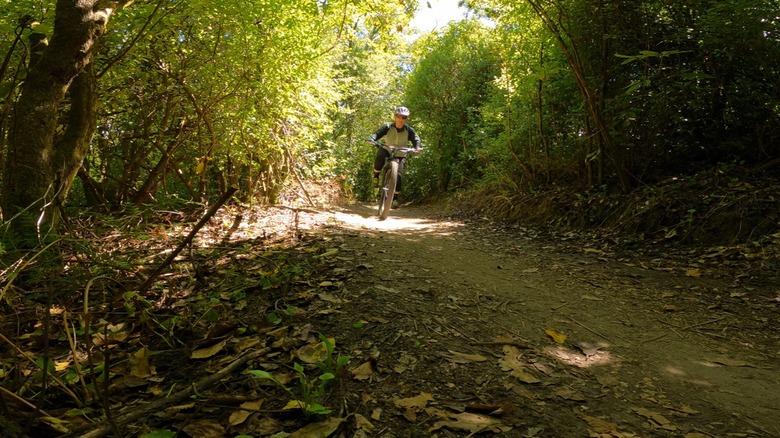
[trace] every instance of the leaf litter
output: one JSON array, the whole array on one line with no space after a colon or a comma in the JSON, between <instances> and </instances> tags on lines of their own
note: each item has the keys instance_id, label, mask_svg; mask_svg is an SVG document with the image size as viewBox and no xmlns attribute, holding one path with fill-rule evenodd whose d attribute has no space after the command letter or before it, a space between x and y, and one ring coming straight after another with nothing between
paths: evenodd
<instances>
[{"instance_id":1,"label":"leaf litter","mask_svg":"<svg viewBox=\"0 0 780 438\"><path fill-rule=\"evenodd\" d=\"M322 214L285 209L271 218L254 218L262 233L246 233L242 239L199 247L185 260L176 263L160 284L143 297L123 296L110 304L122 312L105 315L102 329L92 332L95 347L111 348L112 414L118 426L138 431L175 430L192 437L248 435L314 437L413 434L460 436L511 433L531 437L585 436L622 437L655 436L706 436L726 430L747 436L772 436L773 426L745 416L710 422L704 414L709 408L694 399L681 398L658 380L638 379L613 355L601 363L594 360L613 350L602 327L559 323L576 319L569 317L546 323L519 317L526 302L498 298L487 288L474 295L464 294L481 274L478 264L457 270L465 275L451 277L442 266L442 277L405 273L387 268L387 260L411 264L420 253L371 229L354 231L327 224ZM56 436L64 431L103 437L114 427L53 410L36 430L39 436ZM703 333L723 320L711 319L699 323L666 315L667 335ZM727 359L725 355L701 360L726 368L766 369L759 355L746 360ZM541 265L567 267L565 259L546 263L536 260L533 266L516 269L521 279L546 274ZM608 299L601 288L578 296L598 296L598 300L583 299L588 305L606 307ZM303 401L331 371L326 390L314 400ZM686 267L680 276L693 280L706 277L701 269ZM217 222L203 241L220 242L223 231ZM434 246L440 262L448 241L436 235ZM686 295L684 288L658 294L671 301ZM585 253L606 261L612 253L586 248ZM511 259L494 264L505 275L513 270ZM572 271L595 282L604 282L590 270ZM351 359L338 371L331 361L341 355ZM165 247L165 241L135 242L134 251L147 244ZM563 313L569 303L550 305L553 312ZM63 373L73 370L72 360L61 367ZM123 250L115 240L112 258ZM320 404L326 414L308 412ZM745 295L729 294L727 298L745 300ZM647 343L654 343L658 335L648 334ZM582 341L584 334L602 341ZM255 369L264 379L245 373ZM23 369L30 374L35 369L28 364ZM489 305L495 299L505 307ZM501 245L490 243L494 253ZM515 324L505 318L515 315Z\"/></svg>"}]
</instances>

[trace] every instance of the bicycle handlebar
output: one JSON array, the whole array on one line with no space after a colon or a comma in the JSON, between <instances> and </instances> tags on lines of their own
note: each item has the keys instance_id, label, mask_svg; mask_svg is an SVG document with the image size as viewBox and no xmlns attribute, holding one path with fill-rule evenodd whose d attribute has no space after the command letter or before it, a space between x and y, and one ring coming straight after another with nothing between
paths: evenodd
<instances>
[{"instance_id":1,"label":"bicycle handlebar","mask_svg":"<svg viewBox=\"0 0 780 438\"><path fill-rule=\"evenodd\" d=\"M418 148L411 147L403 147L391 146L386 144L369 138L365 140L377 148L384 148L390 151L403 151L408 153L411 152L420 153L424 150L422 147Z\"/></svg>"}]
</instances>

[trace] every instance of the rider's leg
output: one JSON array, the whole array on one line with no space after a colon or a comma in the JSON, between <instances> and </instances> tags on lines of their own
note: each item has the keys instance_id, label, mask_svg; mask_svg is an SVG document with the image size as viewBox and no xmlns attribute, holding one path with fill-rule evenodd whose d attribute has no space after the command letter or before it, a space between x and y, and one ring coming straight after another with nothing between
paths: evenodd
<instances>
[{"instance_id":1,"label":"rider's leg","mask_svg":"<svg viewBox=\"0 0 780 438\"><path fill-rule=\"evenodd\" d=\"M372 184L374 187L378 187L379 183L378 179L382 168L384 165L386 159L389 155L388 151L383 148L378 148L373 165Z\"/></svg>"},{"instance_id":2,"label":"rider's leg","mask_svg":"<svg viewBox=\"0 0 780 438\"><path fill-rule=\"evenodd\" d=\"M386 159L389 155L389 152L383 148L378 148L375 157L373 167L373 175L378 176L381 170L384 165Z\"/></svg>"}]
</instances>

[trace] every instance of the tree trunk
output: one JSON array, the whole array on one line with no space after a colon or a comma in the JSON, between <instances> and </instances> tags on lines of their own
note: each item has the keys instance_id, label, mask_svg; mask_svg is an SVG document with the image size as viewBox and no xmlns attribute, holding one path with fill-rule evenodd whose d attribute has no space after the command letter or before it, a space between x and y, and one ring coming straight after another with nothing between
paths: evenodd
<instances>
[{"instance_id":1,"label":"tree trunk","mask_svg":"<svg viewBox=\"0 0 780 438\"><path fill-rule=\"evenodd\" d=\"M55 145L55 136L62 104L75 79L91 62L96 42L103 33L109 17L116 9L99 0L57 0L53 35L49 45L30 69L14 111L15 117L10 128L9 153L5 169L2 205L5 220L9 220L18 215L26 216L12 222L12 226L24 247L31 247L56 227L59 218L58 203L64 199L83 159L85 148L94 129L94 85L87 74L74 85L71 124L65 137Z\"/></svg>"},{"instance_id":2,"label":"tree trunk","mask_svg":"<svg viewBox=\"0 0 780 438\"><path fill-rule=\"evenodd\" d=\"M67 128L62 138L57 141L54 147L53 171L54 175L54 185L57 189L57 193L55 205L60 206L64 204L70 189L87 153L94 134L97 121L98 104L95 80L90 68L87 68L73 80L70 90L70 109Z\"/></svg>"}]
</instances>

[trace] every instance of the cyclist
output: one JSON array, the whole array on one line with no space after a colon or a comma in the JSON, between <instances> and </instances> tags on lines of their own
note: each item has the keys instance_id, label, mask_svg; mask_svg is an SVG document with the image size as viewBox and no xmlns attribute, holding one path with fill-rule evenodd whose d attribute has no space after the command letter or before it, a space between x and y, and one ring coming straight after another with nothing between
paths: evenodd
<instances>
[{"instance_id":1,"label":"cyclist","mask_svg":"<svg viewBox=\"0 0 780 438\"><path fill-rule=\"evenodd\" d=\"M394 122L385 124L381 127L366 140L370 143L374 142L384 137L387 145L404 148L409 146L410 143L418 151L421 147L421 140L412 127L405 123L410 114L409 109L403 106L398 106L394 112ZM374 187L378 187L378 178L389 152L383 148L377 148L373 169L373 183ZM405 162L401 161L398 172L398 177L396 187L396 198L402 189L402 175ZM394 199L394 205L398 205L396 199Z\"/></svg>"}]
</instances>

